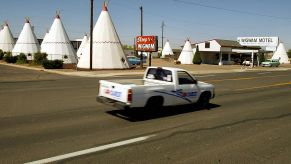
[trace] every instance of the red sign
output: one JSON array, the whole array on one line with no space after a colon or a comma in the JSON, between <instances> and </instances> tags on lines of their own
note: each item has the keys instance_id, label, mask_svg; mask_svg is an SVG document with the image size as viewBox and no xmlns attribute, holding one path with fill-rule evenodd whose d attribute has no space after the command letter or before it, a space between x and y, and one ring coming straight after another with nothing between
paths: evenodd
<instances>
[{"instance_id":1,"label":"red sign","mask_svg":"<svg viewBox=\"0 0 291 164\"><path fill-rule=\"evenodd\" d=\"M136 39L136 49L137 51L150 52L157 52L158 50L158 37L156 36L137 36Z\"/></svg>"}]
</instances>

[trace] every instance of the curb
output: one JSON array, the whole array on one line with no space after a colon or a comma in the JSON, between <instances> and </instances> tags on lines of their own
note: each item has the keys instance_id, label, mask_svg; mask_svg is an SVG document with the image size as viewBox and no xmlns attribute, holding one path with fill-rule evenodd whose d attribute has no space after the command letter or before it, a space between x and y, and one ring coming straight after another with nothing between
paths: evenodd
<instances>
[{"instance_id":1,"label":"curb","mask_svg":"<svg viewBox=\"0 0 291 164\"><path fill-rule=\"evenodd\" d=\"M127 76L142 75L145 73L143 72L118 72L106 73L90 72L81 71L71 72L67 72L56 70L48 70L43 68L39 68L26 66L13 64L9 64L1 62L0 61L0 65L10 66L12 67L25 69L37 71L44 71L44 72L56 74L69 76L80 77L96 77L98 78L103 77L122 76ZM209 74L231 73L248 72L261 72L266 71L270 72L277 71L286 71L291 70L291 68L285 68L265 69L259 69L253 68L249 69L239 69L219 70L193 71L189 71L189 73L198 75Z\"/></svg>"}]
</instances>

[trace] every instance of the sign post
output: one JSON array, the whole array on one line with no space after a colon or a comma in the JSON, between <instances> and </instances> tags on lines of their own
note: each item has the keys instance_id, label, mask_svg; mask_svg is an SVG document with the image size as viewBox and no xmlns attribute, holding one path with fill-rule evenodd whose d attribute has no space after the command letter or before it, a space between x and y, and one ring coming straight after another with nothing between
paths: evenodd
<instances>
[{"instance_id":1,"label":"sign post","mask_svg":"<svg viewBox=\"0 0 291 164\"><path fill-rule=\"evenodd\" d=\"M149 52L149 66L151 66L151 52L157 52L158 50L158 37L156 36L137 36L136 39L136 51L147 52ZM143 55L142 52L141 55ZM143 62L143 60L140 61Z\"/></svg>"}]
</instances>

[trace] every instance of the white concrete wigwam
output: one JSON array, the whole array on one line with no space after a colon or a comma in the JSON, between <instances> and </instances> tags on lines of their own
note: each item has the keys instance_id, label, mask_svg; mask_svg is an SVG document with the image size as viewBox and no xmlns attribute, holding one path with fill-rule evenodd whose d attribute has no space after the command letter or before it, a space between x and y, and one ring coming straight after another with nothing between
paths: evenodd
<instances>
[{"instance_id":1,"label":"white concrete wigwam","mask_svg":"<svg viewBox=\"0 0 291 164\"><path fill-rule=\"evenodd\" d=\"M181 64L193 64L193 59L194 55L193 50L191 44L189 40L187 40L179 57L178 60L179 62L180 60Z\"/></svg>"},{"instance_id":2,"label":"white concrete wigwam","mask_svg":"<svg viewBox=\"0 0 291 164\"><path fill-rule=\"evenodd\" d=\"M161 58L166 58L164 57L169 56L174 55L174 54L170 45L169 41L167 41L164 46L163 51L162 49L162 54Z\"/></svg>"},{"instance_id":3,"label":"white concrete wigwam","mask_svg":"<svg viewBox=\"0 0 291 164\"><path fill-rule=\"evenodd\" d=\"M3 26L1 24L0 31L0 39L2 34L3 28Z\"/></svg>"},{"instance_id":4,"label":"white concrete wigwam","mask_svg":"<svg viewBox=\"0 0 291 164\"><path fill-rule=\"evenodd\" d=\"M126 57L122 48L122 46L119 38L107 8L107 5L104 3L102 11L94 28L93 33L93 54L92 69L126 69L130 67ZM78 63L77 67L81 69L90 69L90 44L87 44Z\"/></svg>"},{"instance_id":5,"label":"white concrete wigwam","mask_svg":"<svg viewBox=\"0 0 291 164\"><path fill-rule=\"evenodd\" d=\"M285 47L283 43L280 43L277 48L277 49L272 57L272 59L278 59L281 64L290 64L290 63Z\"/></svg>"},{"instance_id":6,"label":"white concrete wigwam","mask_svg":"<svg viewBox=\"0 0 291 164\"><path fill-rule=\"evenodd\" d=\"M40 47L41 48L41 52L44 53L46 53L47 41L49 36L49 32L48 29L44 37Z\"/></svg>"},{"instance_id":7,"label":"white concrete wigwam","mask_svg":"<svg viewBox=\"0 0 291 164\"><path fill-rule=\"evenodd\" d=\"M48 56L47 57L48 60L63 60L65 65L66 64L77 63L77 58L76 53L71 43L63 25L59 14L57 14L55 19L50 29L47 39L45 49L41 51L46 52Z\"/></svg>"},{"instance_id":8,"label":"white concrete wigwam","mask_svg":"<svg viewBox=\"0 0 291 164\"><path fill-rule=\"evenodd\" d=\"M0 43L0 49L4 51L5 52L12 52L13 49L15 44L15 41L8 24L9 23L5 22L4 26L1 32Z\"/></svg>"},{"instance_id":9,"label":"white concrete wigwam","mask_svg":"<svg viewBox=\"0 0 291 164\"><path fill-rule=\"evenodd\" d=\"M81 56L89 40L89 39L87 35L86 33L83 38L79 48L78 47L77 56L79 60Z\"/></svg>"},{"instance_id":10,"label":"white concrete wigwam","mask_svg":"<svg viewBox=\"0 0 291 164\"><path fill-rule=\"evenodd\" d=\"M40 47L39 43L31 26L30 22L28 18L26 18L24 26L13 49L12 52L13 56L16 56L20 54L20 53L24 53L27 57L28 60L33 60L33 55L38 52L40 51Z\"/></svg>"}]
</instances>

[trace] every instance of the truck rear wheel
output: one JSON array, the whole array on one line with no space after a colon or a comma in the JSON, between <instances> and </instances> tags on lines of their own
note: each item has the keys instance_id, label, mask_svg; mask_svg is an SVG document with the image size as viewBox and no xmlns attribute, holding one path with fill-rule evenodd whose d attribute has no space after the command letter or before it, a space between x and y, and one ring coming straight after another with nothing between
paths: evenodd
<instances>
[{"instance_id":1,"label":"truck rear wheel","mask_svg":"<svg viewBox=\"0 0 291 164\"><path fill-rule=\"evenodd\" d=\"M211 95L209 92L205 92L201 94L197 104L198 104L199 107L203 109L207 108L208 110L208 107Z\"/></svg>"},{"instance_id":2,"label":"truck rear wheel","mask_svg":"<svg viewBox=\"0 0 291 164\"><path fill-rule=\"evenodd\" d=\"M146 104L145 108L150 110L151 109L161 109L163 106L164 101L163 97L153 97L149 98Z\"/></svg>"}]
</instances>

